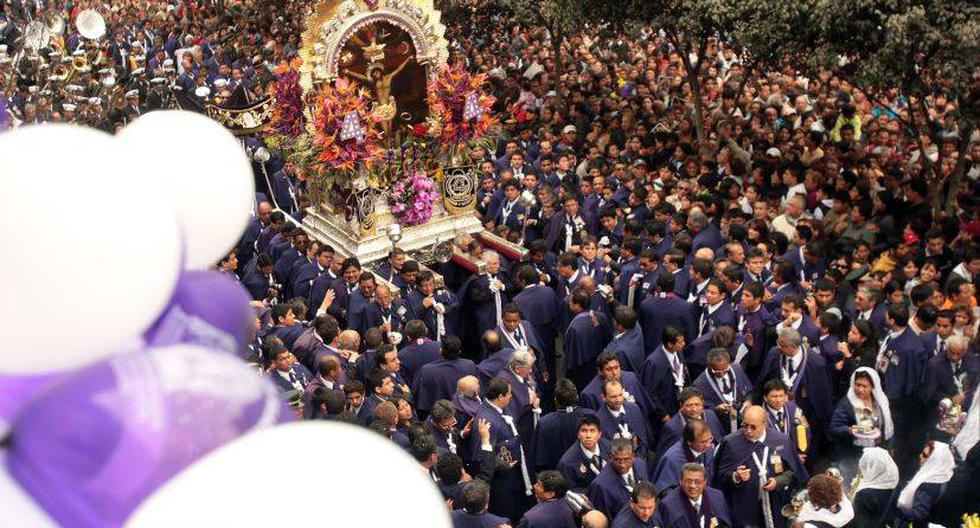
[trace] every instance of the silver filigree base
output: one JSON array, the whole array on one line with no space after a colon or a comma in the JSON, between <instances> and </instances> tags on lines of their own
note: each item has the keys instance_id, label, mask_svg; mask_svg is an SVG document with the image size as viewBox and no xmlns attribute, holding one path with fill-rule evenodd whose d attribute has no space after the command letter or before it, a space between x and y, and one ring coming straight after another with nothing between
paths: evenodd
<instances>
[{"instance_id":1,"label":"silver filigree base","mask_svg":"<svg viewBox=\"0 0 980 528\"><path fill-rule=\"evenodd\" d=\"M309 208L303 222L303 228L317 240L332 245L339 256L346 257L355 256L363 265L386 258L392 248L392 244L385 234L386 227L395 222L386 205L378 205L375 214L375 227L372 234L361 237L360 226L356 221L349 222L341 215L319 206ZM425 225L403 227L402 239L396 245L410 253L422 252L440 242L449 241L462 234L473 234L483 230L483 226L473 212L451 215L439 207L433 217Z\"/></svg>"}]
</instances>

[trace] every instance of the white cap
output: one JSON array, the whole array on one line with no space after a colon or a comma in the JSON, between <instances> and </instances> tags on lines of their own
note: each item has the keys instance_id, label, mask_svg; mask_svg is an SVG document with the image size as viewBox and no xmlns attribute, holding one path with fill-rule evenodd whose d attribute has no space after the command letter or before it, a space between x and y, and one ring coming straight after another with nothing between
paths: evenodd
<instances>
[{"instance_id":1,"label":"white cap","mask_svg":"<svg viewBox=\"0 0 980 528\"><path fill-rule=\"evenodd\" d=\"M126 92L125 95L126 98L131 98L138 97L139 95L139 90L135 89Z\"/></svg>"},{"instance_id":2,"label":"white cap","mask_svg":"<svg viewBox=\"0 0 980 528\"><path fill-rule=\"evenodd\" d=\"M563 128L562 133L578 132L577 131L577 127L574 125L571 124L567 125Z\"/></svg>"},{"instance_id":3,"label":"white cap","mask_svg":"<svg viewBox=\"0 0 980 528\"><path fill-rule=\"evenodd\" d=\"M779 149L775 147L771 147L765 151L765 155L770 156L776 157L780 157L782 153L781 153L780 149Z\"/></svg>"},{"instance_id":4,"label":"white cap","mask_svg":"<svg viewBox=\"0 0 980 528\"><path fill-rule=\"evenodd\" d=\"M195 89L195 93L198 97L205 98L209 96L211 91L207 86L200 86Z\"/></svg>"},{"instance_id":5,"label":"white cap","mask_svg":"<svg viewBox=\"0 0 980 528\"><path fill-rule=\"evenodd\" d=\"M95 105L101 105L101 98L95 97L93 97L88 99L88 103Z\"/></svg>"},{"instance_id":6,"label":"white cap","mask_svg":"<svg viewBox=\"0 0 980 528\"><path fill-rule=\"evenodd\" d=\"M222 78L217 78L213 83L215 87L220 88L227 86L228 82L227 80Z\"/></svg>"},{"instance_id":7,"label":"white cap","mask_svg":"<svg viewBox=\"0 0 980 528\"><path fill-rule=\"evenodd\" d=\"M166 81L166 79L162 77L154 77L149 81L153 84L164 84Z\"/></svg>"},{"instance_id":8,"label":"white cap","mask_svg":"<svg viewBox=\"0 0 980 528\"><path fill-rule=\"evenodd\" d=\"M132 75L136 76L143 75L145 71L145 68L139 67L141 68L137 68L132 71Z\"/></svg>"},{"instance_id":9,"label":"white cap","mask_svg":"<svg viewBox=\"0 0 980 528\"><path fill-rule=\"evenodd\" d=\"M62 105L63 110L71 112L74 112L76 109L76 105L70 103L66 103Z\"/></svg>"}]
</instances>

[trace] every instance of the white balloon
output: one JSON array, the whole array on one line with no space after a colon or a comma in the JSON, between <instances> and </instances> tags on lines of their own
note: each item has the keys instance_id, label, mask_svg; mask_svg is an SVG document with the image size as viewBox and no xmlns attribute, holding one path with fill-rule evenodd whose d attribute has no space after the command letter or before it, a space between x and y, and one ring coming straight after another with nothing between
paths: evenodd
<instances>
[{"instance_id":1,"label":"white balloon","mask_svg":"<svg viewBox=\"0 0 980 528\"><path fill-rule=\"evenodd\" d=\"M189 467L151 495L132 515L125 526L129 528L153 528L235 526L240 528L305 525L310 523L310 510L297 505L334 504L314 525L321 526L361 526L367 528L390 526L393 520L401 527L449 528L451 524L441 495L425 470L399 446L369 430L343 423L317 421L286 424L253 432L221 447ZM305 459L300 466L280 456L288 446L288 453L321 453ZM380 502L376 492L380 479L395 492L387 493ZM277 485L281 487L278 498L271 494Z\"/></svg>"},{"instance_id":2,"label":"white balloon","mask_svg":"<svg viewBox=\"0 0 980 528\"><path fill-rule=\"evenodd\" d=\"M11 373L40 373L76 367L113 353L136 339L153 323L168 301L179 277L181 256L180 231L171 204L157 193L145 193L133 182L130 170L115 164L112 137L93 129L68 125L43 125L27 127L0 135L0 193L5 204L0 210L0 291L5 295L0 307L0 371Z\"/></svg>"},{"instance_id":3,"label":"white balloon","mask_svg":"<svg viewBox=\"0 0 980 528\"><path fill-rule=\"evenodd\" d=\"M184 233L186 269L204 270L227 254L239 239L248 223L253 206L255 189L251 166L237 139L218 123L200 114L183 111L156 111L144 115L120 131L116 139L123 144L128 156L139 169L133 176L160 182L173 204Z\"/></svg>"}]
</instances>

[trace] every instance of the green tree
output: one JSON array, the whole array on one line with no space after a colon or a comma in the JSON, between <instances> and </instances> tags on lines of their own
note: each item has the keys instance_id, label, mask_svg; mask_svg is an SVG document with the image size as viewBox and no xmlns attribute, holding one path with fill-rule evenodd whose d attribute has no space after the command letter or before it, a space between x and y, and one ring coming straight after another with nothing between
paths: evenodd
<instances>
[{"instance_id":1,"label":"green tree","mask_svg":"<svg viewBox=\"0 0 980 528\"><path fill-rule=\"evenodd\" d=\"M561 75L564 55L561 51L562 43L568 38L584 29L588 20L592 19L590 15L590 2L586 0L495 0L495 4L511 11L517 20L528 26L541 26L547 30L551 39L551 54L555 61L556 67L556 74L553 80L556 93L561 93Z\"/></svg>"},{"instance_id":2,"label":"green tree","mask_svg":"<svg viewBox=\"0 0 980 528\"><path fill-rule=\"evenodd\" d=\"M908 99L908 117L897 116L916 137L927 136L940 145L945 140L956 141L955 153L951 154L940 148L936 162L923 155L924 175L930 184L934 208L938 214L944 209L941 195L946 187L945 211L954 211L959 183L965 171L970 138L977 126L980 77L980 51L980 5L974 0L812 0L810 34L805 37L814 48L807 61L811 67L829 66L878 105L887 107L886 94L897 92ZM929 108L938 95L947 99L952 111L937 113Z\"/></svg>"}]
</instances>

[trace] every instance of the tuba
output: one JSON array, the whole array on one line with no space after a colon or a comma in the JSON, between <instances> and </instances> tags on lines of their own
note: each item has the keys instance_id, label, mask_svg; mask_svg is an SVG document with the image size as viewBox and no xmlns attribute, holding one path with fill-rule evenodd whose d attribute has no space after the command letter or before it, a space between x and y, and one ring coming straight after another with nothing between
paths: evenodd
<instances>
[{"instance_id":1,"label":"tuba","mask_svg":"<svg viewBox=\"0 0 980 528\"><path fill-rule=\"evenodd\" d=\"M87 9L78 14L76 18L76 27L80 35L85 38L91 40L97 40L103 37L106 33L106 24L104 18L95 9Z\"/></svg>"}]
</instances>

